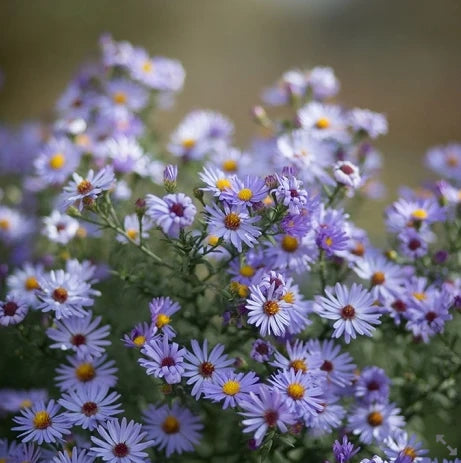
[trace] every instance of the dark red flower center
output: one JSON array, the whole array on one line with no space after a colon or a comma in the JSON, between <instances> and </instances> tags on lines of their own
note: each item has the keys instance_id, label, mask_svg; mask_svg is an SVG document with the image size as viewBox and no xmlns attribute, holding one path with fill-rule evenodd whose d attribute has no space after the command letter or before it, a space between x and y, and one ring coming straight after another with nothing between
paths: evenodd
<instances>
[{"instance_id":1,"label":"dark red flower center","mask_svg":"<svg viewBox=\"0 0 461 463\"><path fill-rule=\"evenodd\" d=\"M215 369L214 365L210 362L205 361L200 365L199 369L201 376L206 377L211 377Z\"/></svg>"},{"instance_id":2,"label":"dark red flower center","mask_svg":"<svg viewBox=\"0 0 461 463\"><path fill-rule=\"evenodd\" d=\"M173 212L176 216L181 217L183 217L184 213L184 207L182 204L178 203L174 203L174 204L170 206L170 212Z\"/></svg>"},{"instance_id":3,"label":"dark red flower center","mask_svg":"<svg viewBox=\"0 0 461 463\"><path fill-rule=\"evenodd\" d=\"M320 369L323 371L330 372L333 370L333 363L327 360L325 360L322 365Z\"/></svg>"},{"instance_id":4,"label":"dark red flower center","mask_svg":"<svg viewBox=\"0 0 461 463\"><path fill-rule=\"evenodd\" d=\"M260 354L263 355L267 355L269 352L268 346L264 343L259 343L261 344L258 344L255 350Z\"/></svg>"},{"instance_id":5,"label":"dark red flower center","mask_svg":"<svg viewBox=\"0 0 461 463\"><path fill-rule=\"evenodd\" d=\"M347 175L351 175L354 171L354 170L351 166L347 164L343 164L340 168L341 171Z\"/></svg>"},{"instance_id":6,"label":"dark red flower center","mask_svg":"<svg viewBox=\"0 0 461 463\"><path fill-rule=\"evenodd\" d=\"M341 313L342 318L347 319L353 319L355 316L355 308L349 304L342 308Z\"/></svg>"},{"instance_id":7,"label":"dark red flower center","mask_svg":"<svg viewBox=\"0 0 461 463\"><path fill-rule=\"evenodd\" d=\"M175 360L171 357L169 356L162 359L161 366L163 367L165 366L170 367L175 365Z\"/></svg>"},{"instance_id":8,"label":"dark red flower center","mask_svg":"<svg viewBox=\"0 0 461 463\"><path fill-rule=\"evenodd\" d=\"M7 316L14 316L18 308L18 306L15 302L11 301L9 301L5 303L3 307L4 314Z\"/></svg>"},{"instance_id":9,"label":"dark red flower center","mask_svg":"<svg viewBox=\"0 0 461 463\"><path fill-rule=\"evenodd\" d=\"M370 391L374 391L379 390L380 386L378 382L373 380L367 384L367 389Z\"/></svg>"},{"instance_id":10,"label":"dark red flower center","mask_svg":"<svg viewBox=\"0 0 461 463\"><path fill-rule=\"evenodd\" d=\"M437 317L437 314L433 311L428 311L425 316L426 320L430 323L434 321Z\"/></svg>"},{"instance_id":11,"label":"dark red flower center","mask_svg":"<svg viewBox=\"0 0 461 463\"><path fill-rule=\"evenodd\" d=\"M402 300L398 299L391 305L393 309L397 311L398 312L405 312L406 310L406 305Z\"/></svg>"},{"instance_id":12,"label":"dark red flower center","mask_svg":"<svg viewBox=\"0 0 461 463\"><path fill-rule=\"evenodd\" d=\"M298 191L295 189L291 189L290 192L290 194L292 198L294 197L298 197L299 195Z\"/></svg>"},{"instance_id":13,"label":"dark red flower center","mask_svg":"<svg viewBox=\"0 0 461 463\"><path fill-rule=\"evenodd\" d=\"M276 425L277 421L279 416L277 412L273 410L267 410L264 415L264 418L269 427L272 427Z\"/></svg>"},{"instance_id":14,"label":"dark red flower center","mask_svg":"<svg viewBox=\"0 0 461 463\"><path fill-rule=\"evenodd\" d=\"M127 445L124 443L117 443L113 449L113 452L114 456L119 457L124 457L128 455L129 454L129 450Z\"/></svg>"},{"instance_id":15,"label":"dark red flower center","mask_svg":"<svg viewBox=\"0 0 461 463\"><path fill-rule=\"evenodd\" d=\"M413 251L414 251L420 248L421 247L421 243L418 239L414 238L415 239L411 239L408 244L408 248Z\"/></svg>"},{"instance_id":16,"label":"dark red flower center","mask_svg":"<svg viewBox=\"0 0 461 463\"><path fill-rule=\"evenodd\" d=\"M86 343L86 337L82 334L76 334L72 337L71 342L72 344L76 346L78 346L82 345Z\"/></svg>"},{"instance_id":17,"label":"dark red flower center","mask_svg":"<svg viewBox=\"0 0 461 463\"><path fill-rule=\"evenodd\" d=\"M98 410L98 407L96 403L92 402L87 402L82 405L82 410L81 408L82 413L88 417L92 416L96 414Z\"/></svg>"},{"instance_id":18,"label":"dark red flower center","mask_svg":"<svg viewBox=\"0 0 461 463\"><path fill-rule=\"evenodd\" d=\"M60 303L65 303L68 297L68 293L66 289L62 287L57 287L53 292L52 296L54 300Z\"/></svg>"}]
</instances>

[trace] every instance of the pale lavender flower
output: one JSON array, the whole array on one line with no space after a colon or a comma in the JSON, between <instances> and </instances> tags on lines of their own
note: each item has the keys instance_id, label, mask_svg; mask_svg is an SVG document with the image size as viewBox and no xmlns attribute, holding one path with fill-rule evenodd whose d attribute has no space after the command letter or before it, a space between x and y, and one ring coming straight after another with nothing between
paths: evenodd
<instances>
[{"instance_id":1,"label":"pale lavender flower","mask_svg":"<svg viewBox=\"0 0 461 463\"><path fill-rule=\"evenodd\" d=\"M0 301L0 325L4 326L15 325L23 321L26 316L28 312L29 308L27 301L20 297L13 294L7 294L5 301Z\"/></svg>"}]
</instances>

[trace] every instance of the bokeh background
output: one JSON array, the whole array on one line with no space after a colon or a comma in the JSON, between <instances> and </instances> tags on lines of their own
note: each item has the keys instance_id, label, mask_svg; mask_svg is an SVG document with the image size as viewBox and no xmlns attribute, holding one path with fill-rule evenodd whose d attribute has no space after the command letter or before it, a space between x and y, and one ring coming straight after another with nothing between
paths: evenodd
<instances>
[{"instance_id":1,"label":"bokeh background","mask_svg":"<svg viewBox=\"0 0 461 463\"><path fill-rule=\"evenodd\" d=\"M393 199L400 185L416 186L430 175L423 167L423 156L429 146L461 139L460 123L461 119L461 0L143 0L0 0L0 67L7 77L0 95L0 120L10 123L50 116L55 101L80 63L96 55L98 37L104 32L111 32L116 40L125 39L144 47L152 54L160 54L181 60L187 71L186 85L174 108L158 117L158 126L167 133L193 108L210 108L220 111L232 118L236 124L237 144L244 148L255 128L249 116L250 107L258 102L261 89L275 81L287 68L326 65L333 67L342 84L339 100L346 105L368 108L387 114L391 132L377 143L385 158L383 177L389 191L387 202ZM372 231L377 240L383 240L382 212L385 205L383 201L365 206L356 221ZM445 430L453 443L459 434L456 429ZM440 423L435 422L428 435L438 434ZM435 442L426 442L435 449Z\"/></svg>"}]
</instances>

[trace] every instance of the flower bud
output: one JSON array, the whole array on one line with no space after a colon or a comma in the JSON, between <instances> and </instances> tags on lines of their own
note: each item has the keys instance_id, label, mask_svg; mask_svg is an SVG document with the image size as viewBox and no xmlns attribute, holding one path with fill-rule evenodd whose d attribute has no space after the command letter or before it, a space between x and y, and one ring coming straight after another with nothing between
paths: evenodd
<instances>
[{"instance_id":1,"label":"flower bud","mask_svg":"<svg viewBox=\"0 0 461 463\"><path fill-rule=\"evenodd\" d=\"M165 168L163 174L163 181L164 187L168 194L169 193L174 193L178 184L176 183L178 172L178 168L176 165L168 164Z\"/></svg>"}]
</instances>

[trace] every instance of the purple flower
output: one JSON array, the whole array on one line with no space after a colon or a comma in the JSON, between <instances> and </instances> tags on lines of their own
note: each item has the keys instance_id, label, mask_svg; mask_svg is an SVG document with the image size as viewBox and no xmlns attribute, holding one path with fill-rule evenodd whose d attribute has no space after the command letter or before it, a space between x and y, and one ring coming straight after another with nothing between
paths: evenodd
<instances>
[{"instance_id":1,"label":"purple flower","mask_svg":"<svg viewBox=\"0 0 461 463\"><path fill-rule=\"evenodd\" d=\"M23 442L36 441L40 446L43 442L48 443L54 443L61 440L64 434L69 434L71 425L64 414L59 413L60 406L56 404L54 400L50 400L47 405L42 401L36 402L32 407L21 410L21 415L13 418L13 421L19 425L12 428L12 430L17 431L22 431L19 437L21 437Z\"/></svg>"},{"instance_id":2,"label":"purple flower","mask_svg":"<svg viewBox=\"0 0 461 463\"><path fill-rule=\"evenodd\" d=\"M316 415L306 415L305 420L306 426L310 428L310 431L313 436L320 436L331 433L334 430L338 429L341 425L346 412L345 408L337 403L339 398L332 394L327 394L323 403L323 409Z\"/></svg>"},{"instance_id":3,"label":"purple flower","mask_svg":"<svg viewBox=\"0 0 461 463\"><path fill-rule=\"evenodd\" d=\"M200 190L209 192L220 200L223 200L225 196L230 190L235 180L235 176L230 176L222 171L214 167L210 167L208 168L204 167L202 172L199 173L200 179L208 186L200 188L202 189Z\"/></svg>"},{"instance_id":4,"label":"purple flower","mask_svg":"<svg viewBox=\"0 0 461 463\"><path fill-rule=\"evenodd\" d=\"M87 384L89 385L82 384L78 385L76 389L71 390L67 393L63 393L62 397L58 402L66 411L65 415L73 425L81 426L84 429L94 430L98 424L102 424L109 419L113 419L114 416L123 412L118 403L113 403L120 400L120 395L115 392L109 393L108 387L94 383Z\"/></svg>"},{"instance_id":5,"label":"purple flower","mask_svg":"<svg viewBox=\"0 0 461 463\"><path fill-rule=\"evenodd\" d=\"M10 455L11 460L7 459L5 461L16 463L38 463L44 461L46 451L44 451L39 447L32 443L27 444L18 444L14 449L12 444L10 451Z\"/></svg>"},{"instance_id":6,"label":"purple flower","mask_svg":"<svg viewBox=\"0 0 461 463\"><path fill-rule=\"evenodd\" d=\"M199 417L194 415L187 408L181 407L178 403L174 403L170 406L166 404L156 407L150 404L143 414L144 428L147 433L148 437L152 439L155 445L161 450L165 449L167 458L174 453L182 454L184 452L189 452L194 450L194 446L198 444L201 438L203 426Z\"/></svg>"},{"instance_id":7,"label":"purple flower","mask_svg":"<svg viewBox=\"0 0 461 463\"><path fill-rule=\"evenodd\" d=\"M295 215L300 214L307 204L308 198L308 194L306 190L302 188L302 182L293 176L277 176L279 186L271 192L275 194L276 199L282 204L288 207L289 212Z\"/></svg>"},{"instance_id":8,"label":"purple flower","mask_svg":"<svg viewBox=\"0 0 461 463\"><path fill-rule=\"evenodd\" d=\"M178 238L180 230L192 224L194 220L196 212L196 208L191 199L183 193L167 194L162 199L149 193L146 198L147 213L163 231L167 235L174 238Z\"/></svg>"},{"instance_id":9,"label":"purple flower","mask_svg":"<svg viewBox=\"0 0 461 463\"><path fill-rule=\"evenodd\" d=\"M171 320L171 316L182 308L180 306L177 302L172 301L169 297L158 297L160 298L155 298L149 303L149 307L151 316L151 322L159 331L160 329L165 336L170 339L175 336L175 331L169 324Z\"/></svg>"},{"instance_id":10,"label":"purple flower","mask_svg":"<svg viewBox=\"0 0 461 463\"><path fill-rule=\"evenodd\" d=\"M373 403L387 403L389 396L389 389L390 381L384 370L373 365L372 367L364 368L355 384L355 395L361 399L361 401L368 404Z\"/></svg>"},{"instance_id":11,"label":"purple flower","mask_svg":"<svg viewBox=\"0 0 461 463\"><path fill-rule=\"evenodd\" d=\"M27 301L30 306L34 306L39 302L35 295L35 291L40 288L38 281L39 276L43 273L43 265L33 265L26 262L22 268L18 268L7 277L7 285L10 293L20 297Z\"/></svg>"},{"instance_id":12,"label":"purple flower","mask_svg":"<svg viewBox=\"0 0 461 463\"><path fill-rule=\"evenodd\" d=\"M27 314L29 309L27 301L20 297L12 294L7 294L5 302L0 301L0 325L4 326L15 325L23 321Z\"/></svg>"},{"instance_id":13,"label":"purple flower","mask_svg":"<svg viewBox=\"0 0 461 463\"><path fill-rule=\"evenodd\" d=\"M329 67L324 67L316 66L308 74L307 80L308 86L312 91L314 99L319 100L323 100L334 96L338 93L340 85L338 80L335 75L333 69Z\"/></svg>"},{"instance_id":14,"label":"purple flower","mask_svg":"<svg viewBox=\"0 0 461 463\"><path fill-rule=\"evenodd\" d=\"M48 395L47 391L42 389L20 390L2 389L4 390L0 390L0 410L8 412L8 413L13 412L15 413L23 408L28 408L40 401L45 402L48 400Z\"/></svg>"},{"instance_id":15,"label":"purple flower","mask_svg":"<svg viewBox=\"0 0 461 463\"><path fill-rule=\"evenodd\" d=\"M357 334L371 336L375 329L372 325L380 324L379 318L382 317L374 303L374 298L372 294L366 290L360 285L353 283L350 289L340 283L336 283L334 291L327 289L325 291L327 297L317 296L316 299L315 310L321 316L328 319L335 320L333 325L334 331L332 337L337 338L344 336L345 342L349 343L351 339L355 339Z\"/></svg>"},{"instance_id":16,"label":"purple flower","mask_svg":"<svg viewBox=\"0 0 461 463\"><path fill-rule=\"evenodd\" d=\"M266 197L268 193L268 189L263 178L256 176L246 175L243 180L242 180L237 177L234 178L229 189L224 192L221 198L231 204L239 206L249 206L262 202Z\"/></svg>"},{"instance_id":17,"label":"purple flower","mask_svg":"<svg viewBox=\"0 0 461 463\"><path fill-rule=\"evenodd\" d=\"M252 343L252 348L250 354L251 357L258 362L261 363L268 361L274 352L274 347L268 342L262 339L258 339Z\"/></svg>"},{"instance_id":18,"label":"purple flower","mask_svg":"<svg viewBox=\"0 0 461 463\"><path fill-rule=\"evenodd\" d=\"M397 234L400 242L400 249L403 255L412 259L417 259L422 257L426 255L428 251L428 242L432 237L427 233L423 233L423 229L419 232L412 228L408 228Z\"/></svg>"},{"instance_id":19,"label":"purple flower","mask_svg":"<svg viewBox=\"0 0 461 463\"><path fill-rule=\"evenodd\" d=\"M452 179L459 182L461 179L461 144L452 143L447 145L434 147L429 150L426 155L426 165L440 175L449 179Z\"/></svg>"},{"instance_id":20,"label":"purple flower","mask_svg":"<svg viewBox=\"0 0 461 463\"><path fill-rule=\"evenodd\" d=\"M363 132L371 138L374 139L381 135L385 135L388 130L388 125L386 117L382 114L371 111L367 109L361 109L355 108L349 112L348 117L350 125L355 132Z\"/></svg>"},{"instance_id":21,"label":"purple flower","mask_svg":"<svg viewBox=\"0 0 461 463\"><path fill-rule=\"evenodd\" d=\"M361 187L362 179L360 175L359 168L350 162L348 161L338 161L333 167L334 178L338 183L354 189Z\"/></svg>"},{"instance_id":22,"label":"purple flower","mask_svg":"<svg viewBox=\"0 0 461 463\"><path fill-rule=\"evenodd\" d=\"M145 344L140 352L149 358L147 359L142 358L138 360L139 364L145 368L148 375L152 375L158 378L164 378L168 384L174 384L179 383L184 372L184 366L183 361L186 349L180 349L178 343L169 343L167 335L158 340L152 340Z\"/></svg>"},{"instance_id":23,"label":"purple flower","mask_svg":"<svg viewBox=\"0 0 461 463\"><path fill-rule=\"evenodd\" d=\"M307 344L298 339L292 344L288 341L286 344L287 357L278 352L275 353L275 360L270 364L283 370L292 370L296 373L299 371L305 373L319 370L322 365L322 361L317 352L311 353Z\"/></svg>"},{"instance_id":24,"label":"purple flower","mask_svg":"<svg viewBox=\"0 0 461 463\"><path fill-rule=\"evenodd\" d=\"M125 107L132 111L137 112L143 109L147 105L149 96L147 91L139 85L127 79L118 78L107 82L105 90L108 96L108 102L104 101L103 104L106 104L110 107L117 105Z\"/></svg>"},{"instance_id":25,"label":"purple flower","mask_svg":"<svg viewBox=\"0 0 461 463\"><path fill-rule=\"evenodd\" d=\"M142 348L146 342L150 342L156 334L159 329L155 326L146 322L142 322L144 323L139 323L133 328L129 334L125 334L123 340L125 346L132 348Z\"/></svg>"},{"instance_id":26,"label":"purple flower","mask_svg":"<svg viewBox=\"0 0 461 463\"><path fill-rule=\"evenodd\" d=\"M96 359L80 359L76 356L66 358L70 365L62 365L55 371L59 374L56 378L57 385L62 392L77 387L82 384L96 384L108 387L113 387L117 381L115 374L118 370L114 368L115 362L112 360L106 362L107 356L103 355Z\"/></svg>"},{"instance_id":27,"label":"purple flower","mask_svg":"<svg viewBox=\"0 0 461 463\"><path fill-rule=\"evenodd\" d=\"M409 459L408 463L414 462L415 463L420 463L424 460L423 456L428 453L428 450L422 448L422 443L418 441L415 435L409 435L407 432L398 430L384 441L385 446L384 451L386 455L391 461L396 462L399 457L402 458L400 463L406 463L403 459L404 457L408 457Z\"/></svg>"},{"instance_id":28,"label":"purple flower","mask_svg":"<svg viewBox=\"0 0 461 463\"><path fill-rule=\"evenodd\" d=\"M259 229L252 224L258 221L259 217L252 217L239 206L234 206L230 207L226 204L223 204L224 211L220 209L217 205L210 206L206 206L207 217L207 221L209 225L209 233L219 238L223 238L225 242L230 242L240 253L242 250L242 242L252 248L261 234Z\"/></svg>"},{"instance_id":29,"label":"purple flower","mask_svg":"<svg viewBox=\"0 0 461 463\"><path fill-rule=\"evenodd\" d=\"M333 446L333 452L337 463L346 463L350 461L352 457L360 451L360 447L355 447L348 439L347 435L344 435L341 443L337 439Z\"/></svg>"},{"instance_id":30,"label":"purple flower","mask_svg":"<svg viewBox=\"0 0 461 463\"><path fill-rule=\"evenodd\" d=\"M232 370L228 370L216 373L211 381L207 381L203 383L203 391L206 398L216 402L224 401L223 404L223 409L230 407L235 407L242 400L248 397L250 392L258 391L259 385L259 379L254 372L251 371L246 374L233 372Z\"/></svg>"},{"instance_id":31,"label":"purple flower","mask_svg":"<svg viewBox=\"0 0 461 463\"><path fill-rule=\"evenodd\" d=\"M218 344L208 353L208 342L206 338L201 349L197 340L192 340L191 343L192 352L186 350L184 366L185 371L183 376L188 377L187 384L193 385L191 393L197 400L202 396L204 382L208 381L212 381L217 373L223 373L231 368L228 368L234 363L234 359L228 359L227 355L223 354L224 348L223 344Z\"/></svg>"},{"instance_id":32,"label":"purple flower","mask_svg":"<svg viewBox=\"0 0 461 463\"><path fill-rule=\"evenodd\" d=\"M327 256L331 256L335 253L339 251L344 251L348 246L349 242L349 238L346 232L341 228L336 225L324 225L317 229L316 234L316 243L319 248L325 251Z\"/></svg>"},{"instance_id":33,"label":"purple flower","mask_svg":"<svg viewBox=\"0 0 461 463\"><path fill-rule=\"evenodd\" d=\"M50 216L43 218L44 227L42 231L42 234L47 237L50 241L65 245L75 237L79 229L79 222L75 219L54 209Z\"/></svg>"},{"instance_id":34,"label":"purple flower","mask_svg":"<svg viewBox=\"0 0 461 463\"><path fill-rule=\"evenodd\" d=\"M296 419L282 395L277 389L272 389L262 384L257 392L258 393L250 392L249 397L242 399L239 403L240 408L243 410L240 414L246 418L241 422L245 427L243 432L248 433L254 433L254 437L256 446L260 445L265 435L269 429L277 429L283 433L288 431L287 425L291 425L295 423Z\"/></svg>"},{"instance_id":35,"label":"purple flower","mask_svg":"<svg viewBox=\"0 0 461 463\"><path fill-rule=\"evenodd\" d=\"M92 313L91 311L83 317L71 317L55 321L55 327L47 329L46 333L48 337L56 342L49 347L62 350L73 350L79 358L92 357L99 357L104 353L105 347L111 344L110 340L104 339L109 336L110 326L106 325L98 327L101 321L101 317L97 316L92 321Z\"/></svg>"},{"instance_id":36,"label":"purple flower","mask_svg":"<svg viewBox=\"0 0 461 463\"><path fill-rule=\"evenodd\" d=\"M95 446L91 448L92 453L97 457L101 458L105 461L109 461L115 463L144 463L148 455L144 450L154 444L152 440L146 441L144 440L147 434L146 432L141 432L142 426L134 421L127 422L126 418L123 418L121 422L115 419L107 421L104 426L101 425L97 427L100 437L91 436L91 440Z\"/></svg>"},{"instance_id":37,"label":"purple flower","mask_svg":"<svg viewBox=\"0 0 461 463\"><path fill-rule=\"evenodd\" d=\"M87 454L87 450L74 447L70 455L65 451L58 452L57 456L53 458L53 463L94 463L94 457Z\"/></svg>"}]
</instances>

